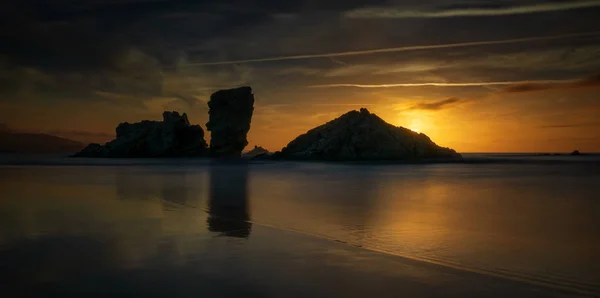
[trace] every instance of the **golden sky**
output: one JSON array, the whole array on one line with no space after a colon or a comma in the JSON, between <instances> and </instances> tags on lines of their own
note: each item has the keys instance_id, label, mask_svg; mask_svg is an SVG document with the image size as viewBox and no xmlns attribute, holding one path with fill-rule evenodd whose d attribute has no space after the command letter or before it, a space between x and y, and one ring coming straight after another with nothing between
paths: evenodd
<instances>
[{"instance_id":1,"label":"golden sky","mask_svg":"<svg viewBox=\"0 0 600 298\"><path fill-rule=\"evenodd\" d=\"M17 9L15 16L3 18L0 31L8 46L0 47L0 122L15 130L45 132L86 142L103 142L111 139L118 123L160 118L163 110L186 112L193 123L203 125L208 121L207 101L213 91L245 85L252 86L256 99L248 146L259 145L271 150L279 150L295 137L348 111L365 107L388 122L425 133L437 144L453 148L460 152L566 152L576 149L587 152L600 152L600 30L600 1L512 1L451 2L443 0L421 1L302 1L288 5L265 0L253 7L242 1L207 1L197 4L181 1L161 2L139 1L134 5L115 6L87 0L77 7L61 4L38 7L39 11Z\"/></svg>"}]
</instances>

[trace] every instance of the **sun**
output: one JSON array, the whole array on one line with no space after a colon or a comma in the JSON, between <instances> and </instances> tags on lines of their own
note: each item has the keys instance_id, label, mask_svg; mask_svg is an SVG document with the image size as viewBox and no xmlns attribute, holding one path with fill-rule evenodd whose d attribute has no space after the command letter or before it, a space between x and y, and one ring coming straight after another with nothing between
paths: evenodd
<instances>
[{"instance_id":1,"label":"sun","mask_svg":"<svg viewBox=\"0 0 600 298\"><path fill-rule=\"evenodd\" d=\"M423 133L423 131L428 130L429 127L427 119L422 116L424 115L415 114L411 113L410 115L400 115L397 122L401 124L397 125L407 129L408 129L418 134Z\"/></svg>"},{"instance_id":2,"label":"sun","mask_svg":"<svg viewBox=\"0 0 600 298\"><path fill-rule=\"evenodd\" d=\"M422 126L420 121L416 119L414 121L413 119L408 127L411 130L417 133L419 133L421 132L421 128Z\"/></svg>"}]
</instances>

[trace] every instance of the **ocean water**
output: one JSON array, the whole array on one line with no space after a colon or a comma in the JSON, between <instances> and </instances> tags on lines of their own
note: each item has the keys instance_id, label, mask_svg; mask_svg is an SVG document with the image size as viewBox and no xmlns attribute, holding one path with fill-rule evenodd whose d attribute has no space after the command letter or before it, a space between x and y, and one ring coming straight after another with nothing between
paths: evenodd
<instances>
[{"instance_id":1,"label":"ocean water","mask_svg":"<svg viewBox=\"0 0 600 298\"><path fill-rule=\"evenodd\" d=\"M477 162L438 164L348 164L273 162L221 163L204 160L100 160L6 156L0 159L0 291L18 297L33 297L93 295L119 297L190 297L203 292L210 297L283 297L351 297L376 293L381 297L395 297L400 289L405 297L508 295L526 297L571 294L592 296L600 294L600 161L599 157L466 155Z\"/></svg>"}]
</instances>

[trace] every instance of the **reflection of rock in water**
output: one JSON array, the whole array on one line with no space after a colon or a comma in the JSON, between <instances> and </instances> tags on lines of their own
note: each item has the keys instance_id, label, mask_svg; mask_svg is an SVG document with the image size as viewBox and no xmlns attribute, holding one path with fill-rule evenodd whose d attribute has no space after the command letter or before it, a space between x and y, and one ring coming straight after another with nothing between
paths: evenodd
<instances>
[{"instance_id":1,"label":"reflection of rock in water","mask_svg":"<svg viewBox=\"0 0 600 298\"><path fill-rule=\"evenodd\" d=\"M246 238L250 235L251 227L247 197L247 183L248 169L246 164L222 164L216 163L211 165L210 172L210 188L209 215L207 222L209 231L216 232L220 232L225 236Z\"/></svg>"}]
</instances>

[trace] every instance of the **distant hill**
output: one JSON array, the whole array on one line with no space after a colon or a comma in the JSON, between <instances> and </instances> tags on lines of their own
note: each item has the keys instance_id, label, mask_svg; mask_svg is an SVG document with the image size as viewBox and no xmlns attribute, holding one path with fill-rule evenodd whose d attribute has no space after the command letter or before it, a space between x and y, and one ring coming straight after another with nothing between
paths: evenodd
<instances>
[{"instance_id":1,"label":"distant hill","mask_svg":"<svg viewBox=\"0 0 600 298\"><path fill-rule=\"evenodd\" d=\"M76 152L80 150L84 147L83 143L47 134L39 133L29 133L10 131L5 129L0 131L0 152L5 153L49 153Z\"/></svg>"}]
</instances>

